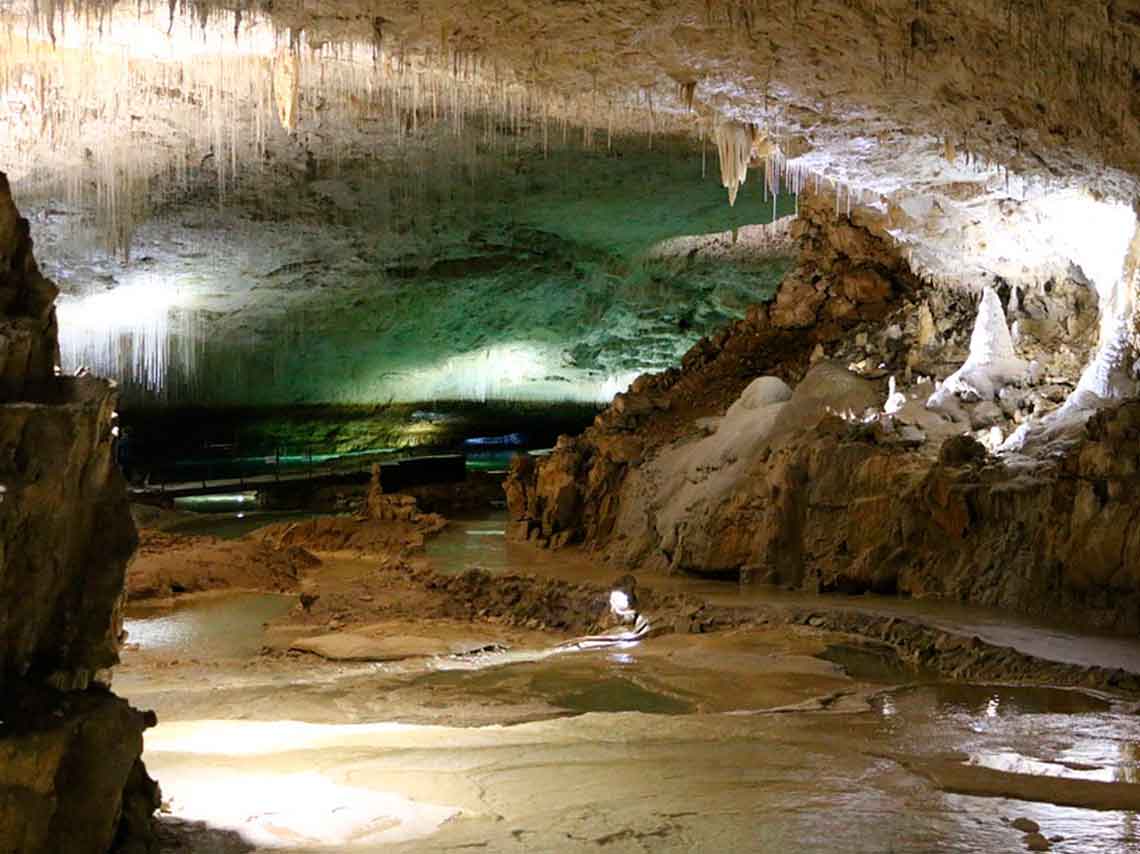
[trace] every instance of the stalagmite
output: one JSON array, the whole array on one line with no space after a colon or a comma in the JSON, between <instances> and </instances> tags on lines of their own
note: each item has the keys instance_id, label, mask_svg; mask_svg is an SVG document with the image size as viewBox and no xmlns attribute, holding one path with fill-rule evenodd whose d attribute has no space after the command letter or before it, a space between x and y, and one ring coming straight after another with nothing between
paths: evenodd
<instances>
[{"instance_id":1,"label":"stalagmite","mask_svg":"<svg viewBox=\"0 0 1140 854\"><path fill-rule=\"evenodd\" d=\"M896 378L892 375L889 379L888 386L888 397L883 410L888 415L896 413L906 404L907 400L905 395L897 390Z\"/></svg>"},{"instance_id":2,"label":"stalagmite","mask_svg":"<svg viewBox=\"0 0 1140 854\"><path fill-rule=\"evenodd\" d=\"M992 400L1001 387L1025 378L1028 364L1016 354L1000 299L992 288L986 287L983 292L971 338L968 358L961 368L946 379L926 402L929 409L941 409L951 405L951 399L955 397L968 401L979 400Z\"/></svg>"},{"instance_id":3,"label":"stalagmite","mask_svg":"<svg viewBox=\"0 0 1140 854\"><path fill-rule=\"evenodd\" d=\"M1036 444L1041 444L1075 435L1093 413L1110 402L1134 397L1140 387L1138 380L1138 365L1137 300L1140 293L1140 221L1136 221L1132 238L1123 260L1121 275L1108 287L1100 287L1100 330L1096 351L1081 375L1076 387L1061 406L1040 420L1022 424L1000 447L1007 452L1021 452Z\"/></svg>"}]
</instances>

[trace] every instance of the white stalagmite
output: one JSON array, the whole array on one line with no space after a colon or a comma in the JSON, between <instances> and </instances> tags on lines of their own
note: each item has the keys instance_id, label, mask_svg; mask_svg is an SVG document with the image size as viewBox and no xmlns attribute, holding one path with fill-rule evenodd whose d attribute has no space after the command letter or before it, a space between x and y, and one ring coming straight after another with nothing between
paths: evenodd
<instances>
[{"instance_id":1,"label":"white stalagmite","mask_svg":"<svg viewBox=\"0 0 1140 854\"><path fill-rule=\"evenodd\" d=\"M1140 222L1137 222L1130 246L1126 251L1121 273L1108 289L1099 288L1100 329L1097 353L1083 372L1074 395L1091 394L1103 399L1130 397L1136 393L1136 382L1130 374L1137 292L1140 288Z\"/></svg>"},{"instance_id":2,"label":"white stalagmite","mask_svg":"<svg viewBox=\"0 0 1140 854\"><path fill-rule=\"evenodd\" d=\"M1111 283L1105 283L1102 275L1096 279L1100 302L1100 334L1096 353L1083 372L1076 388L1062 406L1038 422L1028 422L1022 425L1002 444L1001 451L1023 451L1031 443L1046 442L1072 434L1106 401L1134 396L1138 389L1135 373L1137 297L1140 293L1140 220L1133 218L1131 242L1125 252L1121 272Z\"/></svg>"},{"instance_id":3,"label":"white stalagmite","mask_svg":"<svg viewBox=\"0 0 1140 854\"><path fill-rule=\"evenodd\" d=\"M734 205L739 188L745 183L749 164L752 157L753 139L752 130L746 125L736 122L720 122L714 129L720 164L722 185L727 189L730 206Z\"/></svg>"},{"instance_id":4,"label":"white stalagmite","mask_svg":"<svg viewBox=\"0 0 1140 854\"><path fill-rule=\"evenodd\" d=\"M888 389L888 397L884 407L884 413L889 415L899 412L905 405L907 401L906 395L898 391L897 386L896 379L893 375L889 378Z\"/></svg>"},{"instance_id":5,"label":"white stalagmite","mask_svg":"<svg viewBox=\"0 0 1140 854\"><path fill-rule=\"evenodd\" d=\"M999 297L991 287L985 287L971 337L968 358L961 368L946 379L927 401L927 408L938 409L950 404L953 397L967 401L992 400L1001 387L1022 380L1026 375L1028 364L1017 356Z\"/></svg>"}]
</instances>

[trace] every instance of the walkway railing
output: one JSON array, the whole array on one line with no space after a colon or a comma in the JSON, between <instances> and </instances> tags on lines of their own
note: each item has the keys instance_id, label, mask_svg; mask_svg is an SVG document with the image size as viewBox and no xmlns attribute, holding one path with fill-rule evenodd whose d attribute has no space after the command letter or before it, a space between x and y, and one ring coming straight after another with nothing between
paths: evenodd
<instances>
[{"instance_id":1,"label":"walkway railing","mask_svg":"<svg viewBox=\"0 0 1140 854\"><path fill-rule=\"evenodd\" d=\"M204 469L202 476L153 481L148 478L144 483L130 485L130 491L134 496L173 497L252 490L273 485L366 477L370 476L373 464L379 464L384 468L406 467L417 464L422 467L451 470L452 476L466 463L463 454L424 455L396 454L387 450L361 454L331 455L313 454L311 450L302 455L283 455L278 453L269 456L200 462ZM256 462L261 470L255 473L242 470L242 464ZM218 469L234 469L236 464L237 475L215 475ZM438 461L441 465L432 466L430 461Z\"/></svg>"}]
</instances>

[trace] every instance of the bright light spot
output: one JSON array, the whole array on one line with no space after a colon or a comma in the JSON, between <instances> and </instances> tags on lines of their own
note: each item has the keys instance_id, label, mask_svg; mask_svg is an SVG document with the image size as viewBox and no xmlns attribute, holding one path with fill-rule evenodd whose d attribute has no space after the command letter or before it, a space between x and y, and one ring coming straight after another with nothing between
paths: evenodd
<instances>
[{"instance_id":1,"label":"bright light spot","mask_svg":"<svg viewBox=\"0 0 1140 854\"><path fill-rule=\"evenodd\" d=\"M269 774L251 774L236 770L202 767L163 775L164 794L169 795L172 813L178 817L236 831L254 845L273 848L318 845L353 846L390 844L431 835L444 823L461 814L458 808L415 801L397 793L337 784L316 772Z\"/></svg>"},{"instance_id":2,"label":"bright light spot","mask_svg":"<svg viewBox=\"0 0 1140 854\"><path fill-rule=\"evenodd\" d=\"M1094 285L1102 300L1109 299L1121 275L1124 257L1136 226L1136 216L1130 205L1098 201L1083 191L1070 191L1048 195L1033 204L1033 212L1045 232L1042 237L1054 251L1070 258L1080 266L1085 275Z\"/></svg>"},{"instance_id":3,"label":"bright light spot","mask_svg":"<svg viewBox=\"0 0 1140 854\"><path fill-rule=\"evenodd\" d=\"M232 493L179 497L174 500L174 508L200 512L219 512L225 510L229 505L251 503L255 501L258 495L254 492L244 492L242 493Z\"/></svg>"},{"instance_id":4,"label":"bright light spot","mask_svg":"<svg viewBox=\"0 0 1140 854\"><path fill-rule=\"evenodd\" d=\"M967 764L998 770L1003 772L1046 777L1111 782L1115 781L1114 773L1116 769L1109 767L1097 767L1084 769L1072 767L1061 762L1033 758L1011 751L1006 752L978 753L970 755Z\"/></svg>"},{"instance_id":5,"label":"bright light spot","mask_svg":"<svg viewBox=\"0 0 1140 854\"><path fill-rule=\"evenodd\" d=\"M316 749L349 739L357 739L363 744L398 743L412 732L420 731L430 734L433 728L389 722L349 725L313 724L297 721L278 721L262 722L205 720L165 724L147 733L146 748L148 753L181 753L211 755L249 756L270 754L285 750Z\"/></svg>"},{"instance_id":6,"label":"bright light spot","mask_svg":"<svg viewBox=\"0 0 1140 854\"><path fill-rule=\"evenodd\" d=\"M602 383L599 395L599 399L603 401L611 401L616 394L625 392L636 378L645 372L639 371L634 371L618 375L614 375L608 378Z\"/></svg>"},{"instance_id":7,"label":"bright light spot","mask_svg":"<svg viewBox=\"0 0 1140 854\"><path fill-rule=\"evenodd\" d=\"M624 617L631 614L629 599L626 593L620 590L615 590L611 592L609 599L610 606L614 613L619 616Z\"/></svg>"},{"instance_id":8,"label":"bright light spot","mask_svg":"<svg viewBox=\"0 0 1140 854\"><path fill-rule=\"evenodd\" d=\"M448 358L432 366L414 369L400 375L394 390L400 400L533 400L602 403L608 402L645 371L639 370L609 375L565 365L562 348L528 342L501 345Z\"/></svg>"},{"instance_id":9,"label":"bright light spot","mask_svg":"<svg viewBox=\"0 0 1140 854\"><path fill-rule=\"evenodd\" d=\"M64 373L71 374L83 366L98 375L110 377L124 383L132 382L151 391L159 391L166 385L169 370L177 364L186 376L192 375L194 349L188 313L183 312L176 319L175 310L186 307L187 299L180 289L158 279L146 278L81 297L61 296L57 304L61 363Z\"/></svg>"}]
</instances>

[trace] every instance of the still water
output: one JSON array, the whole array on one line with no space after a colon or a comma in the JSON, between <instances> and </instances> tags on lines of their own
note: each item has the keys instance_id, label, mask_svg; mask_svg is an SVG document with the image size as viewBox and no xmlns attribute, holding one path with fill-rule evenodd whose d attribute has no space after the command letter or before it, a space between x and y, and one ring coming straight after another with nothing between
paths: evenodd
<instances>
[{"instance_id":1,"label":"still water","mask_svg":"<svg viewBox=\"0 0 1140 854\"><path fill-rule=\"evenodd\" d=\"M1140 715L1128 699L1058 688L932 682L868 661L845 638L760 627L710 635L658 637L625 650L553 654L549 648L515 649L465 660L421 660L390 665L336 665L316 660L260 657L265 624L291 608L292 597L245 595L203 598L165 613L132 610L126 625L139 649L127 652L118 687L137 704L157 708L161 724L147 734L146 762L161 783L175 817L207 823L181 840L179 851L603 851L910 852L1023 852L1030 839L1013 820L1034 822L1051 850L1065 854L1140 854ZM457 572L477 564L493 572L578 572L560 557L504 541L500 518L457 523L429 546L429 556L440 571ZM947 624L957 621L1049 650L1064 636L1072 656L1096 658L1101 647L1125 657L1129 645L1065 635L993 613L900 604ZM726 599L764 594L701 582L693 585ZM167 667L148 664L162 655L208 663Z\"/></svg>"}]
</instances>

